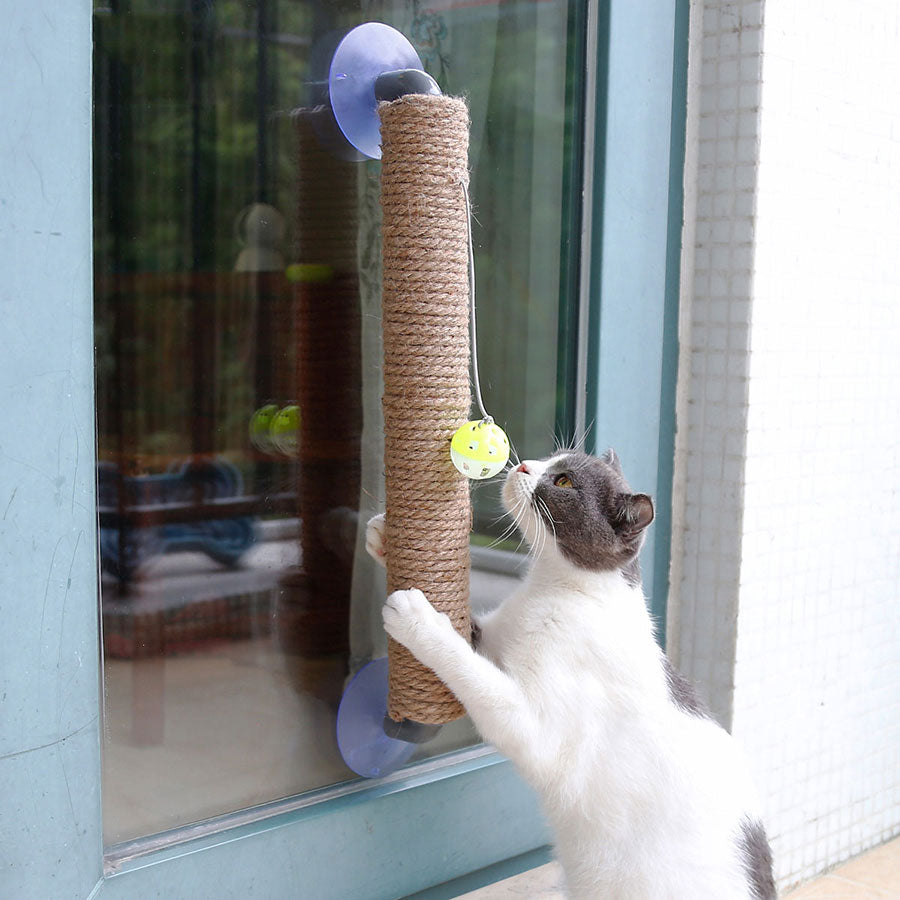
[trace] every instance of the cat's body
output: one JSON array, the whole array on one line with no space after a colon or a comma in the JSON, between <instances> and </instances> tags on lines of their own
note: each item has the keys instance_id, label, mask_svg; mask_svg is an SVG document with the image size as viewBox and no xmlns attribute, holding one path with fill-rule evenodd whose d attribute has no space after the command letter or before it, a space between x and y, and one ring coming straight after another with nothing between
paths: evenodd
<instances>
[{"instance_id":1,"label":"cat's body","mask_svg":"<svg viewBox=\"0 0 900 900\"><path fill-rule=\"evenodd\" d=\"M384 609L385 629L439 675L461 700L483 737L508 756L538 793L551 826L570 895L578 900L732 900L769 900L775 896L770 859L748 771L731 737L703 712L657 646L634 560L653 513L649 497L629 493L614 455L598 460L579 454L564 454L542 462L527 462L509 474L503 500L536 553L530 573L515 592L481 621L477 653L417 590L392 593ZM370 527L370 549L378 556L379 529Z\"/></svg>"}]
</instances>

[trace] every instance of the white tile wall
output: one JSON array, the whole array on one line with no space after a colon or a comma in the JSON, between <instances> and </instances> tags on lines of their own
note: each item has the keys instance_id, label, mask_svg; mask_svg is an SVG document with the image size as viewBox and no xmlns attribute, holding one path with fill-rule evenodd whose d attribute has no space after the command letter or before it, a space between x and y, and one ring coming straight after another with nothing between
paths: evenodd
<instances>
[{"instance_id":1,"label":"white tile wall","mask_svg":"<svg viewBox=\"0 0 900 900\"><path fill-rule=\"evenodd\" d=\"M685 253L678 465L682 544L674 569L672 654L711 694L714 710L740 737L758 774L781 885L792 884L900 832L900 359L900 6L893 0L867 0L850 4L812 2L725 3L697 2L691 61L696 83L688 140L696 142L696 168L688 167Z\"/></svg>"},{"instance_id":2,"label":"white tile wall","mask_svg":"<svg viewBox=\"0 0 900 900\"><path fill-rule=\"evenodd\" d=\"M833 5L798 1L766 4L762 81L742 556L733 726L769 778L762 778L780 870L785 882L801 879L900 832L900 447L900 7L892 0Z\"/></svg>"}]
</instances>

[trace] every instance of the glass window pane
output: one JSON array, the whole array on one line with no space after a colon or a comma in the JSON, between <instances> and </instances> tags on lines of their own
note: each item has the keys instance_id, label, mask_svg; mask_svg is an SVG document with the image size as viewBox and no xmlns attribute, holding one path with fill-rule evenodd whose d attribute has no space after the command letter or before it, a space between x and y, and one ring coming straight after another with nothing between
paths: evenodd
<instances>
[{"instance_id":1,"label":"glass window pane","mask_svg":"<svg viewBox=\"0 0 900 900\"><path fill-rule=\"evenodd\" d=\"M576 110L575 4L558 0L482 3L460 2L316 3L306 0L119 0L95 5L95 296L102 610L105 686L104 828L108 844L354 778L336 750L335 713L347 678L368 660L386 653L379 611L385 595L384 574L363 551L365 522L382 507L379 163L344 161L322 145L315 89L337 32L369 19L389 22L408 36L445 92L469 97L481 368L486 404L514 442L534 455L548 451L571 389L557 375L574 301L567 287L574 252L565 225L575 208ZM514 564L496 548L473 556L473 606L495 603L514 583ZM496 484L476 486L476 544L502 539ZM466 719L445 727L415 758L447 752L479 740Z\"/></svg>"}]
</instances>

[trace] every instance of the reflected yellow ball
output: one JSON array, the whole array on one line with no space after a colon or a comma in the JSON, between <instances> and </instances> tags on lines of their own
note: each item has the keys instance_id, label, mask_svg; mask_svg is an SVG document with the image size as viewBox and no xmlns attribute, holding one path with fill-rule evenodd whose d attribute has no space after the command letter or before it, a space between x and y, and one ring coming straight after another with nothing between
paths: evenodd
<instances>
[{"instance_id":1,"label":"reflected yellow ball","mask_svg":"<svg viewBox=\"0 0 900 900\"><path fill-rule=\"evenodd\" d=\"M254 447L263 453L271 454L275 451L270 436L270 427L273 419L279 410L275 404L267 404L255 411L251 417L248 428L250 440Z\"/></svg>"},{"instance_id":2,"label":"reflected yellow ball","mask_svg":"<svg viewBox=\"0 0 900 900\"><path fill-rule=\"evenodd\" d=\"M299 405L289 405L278 411L272 419L270 426L270 438L277 451L285 456L292 457L297 456L299 445L300 413Z\"/></svg>"}]
</instances>

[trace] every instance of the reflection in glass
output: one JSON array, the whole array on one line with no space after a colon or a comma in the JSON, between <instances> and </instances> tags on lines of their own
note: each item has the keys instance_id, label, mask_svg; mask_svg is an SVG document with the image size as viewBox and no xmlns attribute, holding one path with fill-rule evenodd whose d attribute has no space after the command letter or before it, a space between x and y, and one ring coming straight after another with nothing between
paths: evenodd
<instances>
[{"instance_id":1,"label":"reflection in glass","mask_svg":"<svg viewBox=\"0 0 900 900\"><path fill-rule=\"evenodd\" d=\"M385 577L363 551L365 521L382 510L378 162L353 162L329 148L327 113L314 105L316 76L341 30L370 18L388 22L406 33L443 89L469 98L482 375L487 403L516 444L533 456L547 451L569 397L560 381L573 302L571 234L577 143L573 3L551 0L474 4L444 0L427 11L416 1L370 4L232 0L181 3L121 2L95 6L95 292L102 618L105 665L104 821L107 843L117 842L353 778L336 749L335 710L348 675L386 650L380 619ZM515 559L495 548L474 554L472 594L475 607L498 600L515 579ZM487 544L502 533L494 485L476 489L476 543ZM469 745L478 738L466 720L447 727L418 757Z\"/></svg>"}]
</instances>

